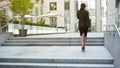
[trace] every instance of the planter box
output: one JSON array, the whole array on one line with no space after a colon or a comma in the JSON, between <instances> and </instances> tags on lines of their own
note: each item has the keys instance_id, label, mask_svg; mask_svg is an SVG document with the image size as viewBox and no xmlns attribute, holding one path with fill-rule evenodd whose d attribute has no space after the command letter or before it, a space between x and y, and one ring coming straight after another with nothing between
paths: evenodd
<instances>
[{"instance_id":1,"label":"planter box","mask_svg":"<svg viewBox=\"0 0 120 68\"><path fill-rule=\"evenodd\" d=\"M25 29L29 29L27 30L27 34L35 34L48 33L57 33L57 32L56 28L47 27L41 26L33 26L25 25ZM19 30L21 26L20 24L9 24L8 27L8 32L13 32L13 34L19 34L18 28ZM65 29L59 28L58 27L58 32L65 32Z\"/></svg>"}]
</instances>

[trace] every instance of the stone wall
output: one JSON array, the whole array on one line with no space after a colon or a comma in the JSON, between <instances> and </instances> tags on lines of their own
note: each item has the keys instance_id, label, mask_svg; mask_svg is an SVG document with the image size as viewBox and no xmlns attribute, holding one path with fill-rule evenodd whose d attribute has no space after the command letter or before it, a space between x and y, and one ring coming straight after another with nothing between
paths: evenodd
<instances>
[{"instance_id":1,"label":"stone wall","mask_svg":"<svg viewBox=\"0 0 120 68\"><path fill-rule=\"evenodd\" d=\"M119 37L118 33L114 32L106 32L105 35L105 43L104 41L105 45L104 43L105 46L111 54L113 56L114 60L114 64L116 68L120 68L120 35Z\"/></svg>"}]
</instances>

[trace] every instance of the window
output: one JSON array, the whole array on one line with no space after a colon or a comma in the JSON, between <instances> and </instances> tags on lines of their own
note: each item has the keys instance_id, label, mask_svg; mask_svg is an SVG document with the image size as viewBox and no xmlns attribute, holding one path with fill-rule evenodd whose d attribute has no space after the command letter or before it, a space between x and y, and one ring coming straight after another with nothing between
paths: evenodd
<instances>
[{"instance_id":1,"label":"window","mask_svg":"<svg viewBox=\"0 0 120 68\"><path fill-rule=\"evenodd\" d=\"M50 10L52 11L57 10L57 3L55 2L50 2Z\"/></svg>"},{"instance_id":2,"label":"window","mask_svg":"<svg viewBox=\"0 0 120 68\"><path fill-rule=\"evenodd\" d=\"M69 10L70 8L69 2L65 2L65 7L64 8L65 10Z\"/></svg>"},{"instance_id":3,"label":"window","mask_svg":"<svg viewBox=\"0 0 120 68\"><path fill-rule=\"evenodd\" d=\"M115 0L115 2L116 6L115 4L116 8L117 8L119 4L120 0Z\"/></svg>"},{"instance_id":4,"label":"window","mask_svg":"<svg viewBox=\"0 0 120 68\"><path fill-rule=\"evenodd\" d=\"M55 17L51 17L50 20L50 24L51 26L56 27L57 25L57 18Z\"/></svg>"}]
</instances>

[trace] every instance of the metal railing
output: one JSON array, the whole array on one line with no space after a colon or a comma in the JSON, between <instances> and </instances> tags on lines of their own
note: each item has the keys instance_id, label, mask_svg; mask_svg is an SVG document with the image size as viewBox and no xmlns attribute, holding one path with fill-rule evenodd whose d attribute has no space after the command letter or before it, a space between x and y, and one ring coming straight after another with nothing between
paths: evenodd
<instances>
[{"instance_id":1,"label":"metal railing","mask_svg":"<svg viewBox=\"0 0 120 68\"><path fill-rule=\"evenodd\" d=\"M116 29L119 36L120 38L120 31L115 23L114 26Z\"/></svg>"},{"instance_id":2,"label":"metal railing","mask_svg":"<svg viewBox=\"0 0 120 68\"><path fill-rule=\"evenodd\" d=\"M0 32L2 32L2 28L3 29L9 25L9 21L7 19L6 21L7 23L5 25L1 26L2 23L0 23Z\"/></svg>"},{"instance_id":3,"label":"metal railing","mask_svg":"<svg viewBox=\"0 0 120 68\"><path fill-rule=\"evenodd\" d=\"M120 38L120 31L117 26L116 24L111 24L113 25L104 25L104 31L107 32L112 32L116 33L116 31L119 36Z\"/></svg>"}]
</instances>

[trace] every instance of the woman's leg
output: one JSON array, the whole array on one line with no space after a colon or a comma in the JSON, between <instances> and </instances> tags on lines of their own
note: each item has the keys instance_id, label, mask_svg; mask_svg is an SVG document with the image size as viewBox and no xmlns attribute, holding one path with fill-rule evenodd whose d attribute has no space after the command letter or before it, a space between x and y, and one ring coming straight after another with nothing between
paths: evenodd
<instances>
[{"instance_id":1,"label":"woman's leg","mask_svg":"<svg viewBox=\"0 0 120 68\"><path fill-rule=\"evenodd\" d=\"M85 47L86 43L87 33L88 29L85 27L83 27L81 28L80 29L81 41L82 49L83 53L85 51Z\"/></svg>"},{"instance_id":2,"label":"woman's leg","mask_svg":"<svg viewBox=\"0 0 120 68\"><path fill-rule=\"evenodd\" d=\"M82 48L82 52L86 51L85 50L86 40L87 37L85 33L84 32L81 36L81 40Z\"/></svg>"},{"instance_id":3,"label":"woman's leg","mask_svg":"<svg viewBox=\"0 0 120 68\"><path fill-rule=\"evenodd\" d=\"M81 41L82 47L85 47L86 41L86 37L84 32L81 36Z\"/></svg>"},{"instance_id":4,"label":"woman's leg","mask_svg":"<svg viewBox=\"0 0 120 68\"><path fill-rule=\"evenodd\" d=\"M83 47L85 47L86 43L86 37L84 33L83 38Z\"/></svg>"}]
</instances>

